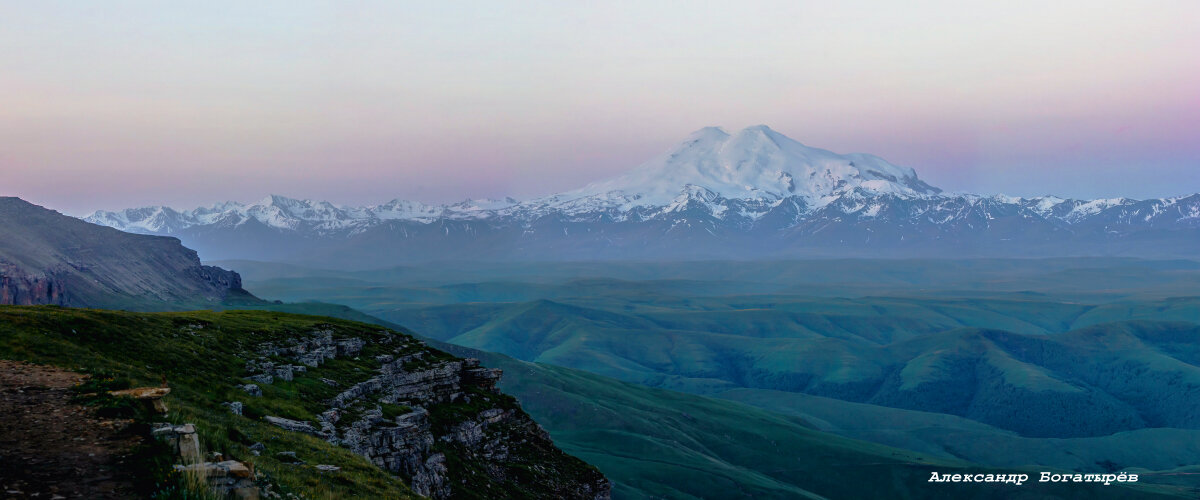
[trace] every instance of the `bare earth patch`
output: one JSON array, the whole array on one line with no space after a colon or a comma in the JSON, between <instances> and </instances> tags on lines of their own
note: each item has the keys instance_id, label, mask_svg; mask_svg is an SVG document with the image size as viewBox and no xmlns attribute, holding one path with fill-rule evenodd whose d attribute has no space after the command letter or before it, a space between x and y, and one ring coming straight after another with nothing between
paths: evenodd
<instances>
[{"instance_id":1,"label":"bare earth patch","mask_svg":"<svg viewBox=\"0 0 1200 500\"><path fill-rule=\"evenodd\" d=\"M56 368L0 359L0 498L11 499L113 499L134 497L132 485L124 473L126 460L140 440L136 435L122 432L129 421L98 418L92 410L72 402L70 388L84 380L87 376Z\"/></svg>"}]
</instances>

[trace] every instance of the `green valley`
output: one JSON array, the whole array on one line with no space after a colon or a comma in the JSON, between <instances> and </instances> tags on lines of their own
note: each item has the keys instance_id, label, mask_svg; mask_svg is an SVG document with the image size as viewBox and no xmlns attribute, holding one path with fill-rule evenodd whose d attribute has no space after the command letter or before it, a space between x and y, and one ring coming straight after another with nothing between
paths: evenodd
<instances>
[{"instance_id":1,"label":"green valley","mask_svg":"<svg viewBox=\"0 0 1200 500\"><path fill-rule=\"evenodd\" d=\"M743 403L772 418L792 415L807 428L876 443L941 460L960 460L997 467L1040 466L1076 471L1139 470L1144 482L1196 487L1186 472L1200 460L1197 396L1200 392L1200 267L1193 262L1087 258L1083 259L940 261L826 261L674 263L559 263L536 267L517 264L453 264L362 272L319 271L292 266L231 262L246 273L248 288L263 296L288 300L321 299L350 306L446 343L446 348L496 352L535 364L500 358L491 362L520 374L538 374L531 383L512 376L503 385L569 449L583 456L599 442L619 443L618 434L586 434L568 422L596 410L583 396L546 402L547 385L581 369L597 380L620 379L626 389L677 391ZM630 491L626 472L606 472L617 480L617 493L654 496L653 490ZM716 420L720 410L680 410L702 422ZM653 456L688 456L659 449ZM586 455L603 469L608 462Z\"/></svg>"}]
</instances>

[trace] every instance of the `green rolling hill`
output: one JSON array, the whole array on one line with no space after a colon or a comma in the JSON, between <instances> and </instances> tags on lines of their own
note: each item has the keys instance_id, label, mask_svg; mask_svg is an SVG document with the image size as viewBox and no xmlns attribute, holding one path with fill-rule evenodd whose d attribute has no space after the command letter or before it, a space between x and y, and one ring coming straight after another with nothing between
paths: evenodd
<instances>
[{"instance_id":1,"label":"green rolling hill","mask_svg":"<svg viewBox=\"0 0 1200 500\"><path fill-rule=\"evenodd\" d=\"M842 437L818 430L807 418L762 409L730 401L646 387L567 368L524 362L500 355L447 345L438 345L458 355L475 356L506 371L502 388L522 401L522 407L546 427L563 449L597 466L615 482L614 497L632 499L657 498L875 498L1098 498L1108 496L1131 498L1142 495L1191 495L1191 486L1148 486L1136 491L1099 487L1026 484L1022 487L930 484L930 471L1016 471L1043 470L1027 465L1009 465L1005 470L985 467L942 454L913 452ZM1000 441L1011 434L977 425L982 429L977 435Z\"/></svg>"},{"instance_id":2,"label":"green rolling hill","mask_svg":"<svg viewBox=\"0 0 1200 500\"><path fill-rule=\"evenodd\" d=\"M324 297L406 326L429 338L536 362L492 361L533 377L529 383L510 378L508 387L540 419L565 444L579 454L597 453L605 439L572 429L568 421L586 413L587 397L550 389L566 372L596 380L618 379L639 390L668 389L748 404L775 416L790 415L809 428L946 460L958 460L996 467L1047 467L1077 471L1139 470L1147 482L1197 487L1190 470L1197 462L1197 347L1200 343L1200 289L1196 262L1117 259L1050 259L1025 261L845 261L635 264L472 265L384 270L371 273L333 273L289 267L286 279L251 265L249 288L265 296L290 300ZM654 495L652 486L631 491L628 483L616 489L631 495ZM581 385L569 393L604 392ZM702 421L711 409L686 413ZM677 454L661 449L654 456Z\"/></svg>"}]
</instances>

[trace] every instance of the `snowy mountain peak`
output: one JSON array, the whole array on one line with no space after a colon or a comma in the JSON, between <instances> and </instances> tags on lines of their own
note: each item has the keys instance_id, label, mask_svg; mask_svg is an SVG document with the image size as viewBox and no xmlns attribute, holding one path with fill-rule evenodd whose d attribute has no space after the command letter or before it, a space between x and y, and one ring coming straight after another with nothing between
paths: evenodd
<instances>
[{"instance_id":1,"label":"snowy mountain peak","mask_svg":"<svg viewBox=\"0 0 1200 500\"><path fill-rule=\"evenodd\" d=\"M864 154L841 155L825 150L806 146L763 125L756 125L731 134L718 127L706 127L691 134L680 144L622 176L591 184L581 189L557 195L554 199L563 202L576 202L590 198L600 205L628 207L633 206L659 206L671 203L685 186L692 185L705 188L725 198L766 201L795 196L803 197L811 205L820 206L841 195L856 189L870 192L915 195L932 195L941 191L920 181L913 169L893 165L876 156Z\"/></svg>"},{"instance_id":2,"label":"snowy mountain peak","mask_svg":"<svg viewBox=\"0 0 1200 500\"><path fill-rule=\"evenodd\" d=\"M743 129L736 134L739 138L763 141L768 141L778 146L777 139L786 140L792 140L775 131L766 125L755 125Z\"/></svg>"},{"instance_id":3,"label":"snowy mountain peak","mask_svg":"<svg viewBox=\"0 0 1200 500\"><path fill-rule=\"evenodd\" d=\"M730 135L726 130L720 127L710 126L698 130L689 135L687 141L710 139L722 139Z\"/></svg>"}]
</instances>

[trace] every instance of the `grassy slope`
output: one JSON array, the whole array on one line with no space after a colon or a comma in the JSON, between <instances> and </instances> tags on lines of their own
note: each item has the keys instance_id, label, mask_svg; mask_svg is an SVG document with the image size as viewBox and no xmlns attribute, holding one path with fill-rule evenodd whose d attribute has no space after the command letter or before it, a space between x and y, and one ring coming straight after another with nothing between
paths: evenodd
<instances>
[{"instance_id":1,"label":"grassy slope","mask_svg":"<svg viewBox=\"0 0 1200 500\"><path fill-rule=\"evenodd\" d=\"M1049 464L1075 471L1096 471L1100 466L1124 470L1165 471L1200 462L1200 430L1180 429L1146 429L1090 438L1050 439L1021 437L1015 433L956 416L892 408L782 391L740 388L720 393L715 396L798 417L823 430L847 436L947 458L956 458L1003 467L1016 467L1037 464Z\"/></svg>"},{"instance_id":2,"label":"grassy slope","mask_svg":"<svg viewBox=\"0 0 1200 500\"><path fill-rule=\"evenodd\" d=\"M253 399L237 389L244 364L240 354L260 342L286 337L296 332L312 330L316 325L333 325L338 335L379 336L379 328L330 318L249 311L161 313L147 314L48 307L0 307L0 356L84 370L115 373L132 380L135 385L157 385L164 375L173 389L167 400L173 422L196 422L205 448L251 463L287 489L316 498L417 498L405 484L355 454L314 437L280 430L249 416L266 414L311 420L315 407L296 397L306 387L320 387L317 377L340 379L354 378L354 363L329 363L291 382L262 386L265 396ZM276 459L275 452L294 451L308 466L288 465ZM310 468L318 463L342 466L341 472L324 478ZM220 403L239 400L247 404L245 417L233 415ZM246 447L256 442L264 442L268 449L260 456L253 456Z\"/></svg>"},{"instance_id":3,"label":"grassy slope","mask_svg":"<svg viewBox=\"0 0 1200 500\"><path fill-rule=\"evenodd\" d=\"M1064 339L1074 353L1059 360L1049 372L1027 354L1045 345L994 338L964 342L959 353L985 346L974 355L1010 386L1034 389L1057 386L1065 394L1075 391L1058 383L1064 375L1075 383L1136 397L1141 382L1119 385L1131 373L1106 369L1114 365L1153 375L1146 400L1158 400L1168 409L1180 400L1168 381L1197 364L1187 342L1170 342L1125 335L1112 337L1084 327L1117 320L1158 319L1193 321L1200 317L1196 263L1098 259L1067 259L1050 261L824 261L813 263L766 263L634 265L566 264L527 270L465 270L445 277L417 269L355 275L369 286L326 285L295 275L310 286L302 292L360 307L444 339L517 317L511 312L539 304L456 303L550 295L565 310L577 306L627 317L618 319L592 312L562 316L552 321L540 313L545 329L530 336L529 322L508 331L522 333L488 340L537 352L542 359L660 386L710 393L731 390L729 382L697 374L683 379L653 373L688 366L718 365L708 353L725 349L697 349L685 345L736 333L735 347L748 350L772 372L775 365L804 358L775 348L742 347L772 341L821 337L876 344L914 339L951 328L996 326L1035 337L1077 330ZM1148 429L1095 438L1059 439L1023 439L1009 432L957 417L836 401L810 396L743 389L738 399L807 418L829 430L947 456L959 455L1004 466L1037 461L1070 469L1097 470L1096 462L1170 470L1197 455L1191 430ZM592 286L587 296L573 283L586 275L657 279L709 279L698 293L609 282L606 289ZM906 358L908 381L918 384L952 373L954 356L917 356ZM728 280L771 284L760 289L773 295L714 296ZM1103 353L1088 346L1111 341L1125 342L1113 358L1077 363ZM501 280L505 286L463 287L455 282ZM824 347L810 361L849 354ZM857 418L890 425L849 429ZM551 403L533 411L540 419L560 409ZM868 362L841 375L852 376L878 367ZM794 282L793 294L781 294L777 283ZM536 396L543 381L530 384L527 392ZM852 300L814 297L830 295L861 296ZM1157 476L1189 483L1190 476ZM1076 369L1088 369L1105 376L1085 376ZM637 364L613 351L636 355ZM572 407L569 398L562 398L562 412Z\"/></svg>"},{"instance_id":4,"label":"grassy slope","mask_svg":"<svg viewBox=\"0 0 1200 500\"><path fill-rule=\"evenodd\" d=\"M1021 490L925 489L929 470L925 463L952 464L961 468L965 463L933 448L928 454L913 453L841 438L814 430L810 423L823 424L810 414L801 419L785 417L787 407L776 413L720 400L638 386L572 369L522 362L506 356L430 341L457 355L482 358L485 365L504 368L502 389L520 399L523 408L551 432L557 444L567 452L599 467L615 484L615 498L795 498L815 492L835 498L902 495L962 497L992 493L1038 492L1065 497L1110 493L1116 496L1150 494L1144 489L1135 494L1121 490L1027 487ZM270 306L367 320L393 328L399 327L344 307L313 303ZM886 463L862 477L853 467L830 464L824 459L839 455L849 463ZM1011 434L996 430L969 435L1003 445ZM1053 441L1029 440L1042 446L1031 446L1030 453L1055 448ZM944 429L947 440L963 437L944 422L936 422ZM871 414L872 405L859 405L867 410L848 414L857 419ZM827 481L815 489L809 483L814 475ZM879 470L895 479L890 482L878 483ZM979 429L992 430L988 426L957 418ZM803 475L794 473L795 463L807 470ZM1186 490L1187 481L1184 488L1161 492L1169 495ZM957 417L939 416L951 422ZM1071 449L1060 453L1070 457ZM895 413L883 417L893 420Z\"/></svg>"},{"instance_id":5,"label":"grassy slope","mask_svg":"<svg viewBox=\"0 0 1200 500\"><path fill-rule=\"evenodd\" d=\"M1020 493L1048 495L1053 498L1129 498L1151 494L1148 489L1126 490L1100 487L1026 485L1020 488L932 485L926 482L931 471L985 470L959 460L935 457L836 436L813 429L803 420L728 401L644 387L565 368L518 361L508 357L444 345L455 354L481 357L485 363L505 369L502 388L522 401L522 406L547 428L564 449L600 467L616 484L615 492L622 498L794 498L805 492L833 498L1004 498Z\"/></svg>"},{"instance_id":6,"label":"grassy slope","mask_svg":"<svg viewBox=\"0 0 1200 500\"><path fill-rule=\"evenodd\" d=\"M266 414L310 419L315 408L296 396L306 388L325 385L310 383L318 377L353 378L354 363L331 363L291 382L264 386L263 398L251 398L236 388L243 369L240 354L255 344L327 324L333 325L339 335L378 336L380 328L328 318L261 312L197 312L145 314L50 307L22 307L0 306L0 357L32 361L88 371L116 373L138 385L158 385L161 375L168 379L173 391L167 399L173 422L196 422L205 448L254 464L285 488L315 498L417 498L403 482L378 469L359 456L314 437L283 431L248 416ZM274 457L279 451L295 451L309 466L286 465ZM232 415L221 403L227 401L245 401L247 417ZM339 473L322 476L310 468L319 463L343 467ZM246 446L259 441L268 445L262 456L253 456Z\"/></svg>"},{"instance_id":7,"label":"grassy slope","mask_svg":"<svg viewBox=\"0 0 1200 500\"><path fill-rule=\"evenodd\" d=\"M1103 324L1064 332L1092 308L1069 304L1003 300L865 299L736 304L756 306L729 310L627 313L546 301L511 304L498 309L496 304L459 304L389 314L385 317L454 344L511 355L520 359L577 368L641 384L706 394L741 387L809 393L841 399L964 416L1031 436L1054 437L1092 436L1146 427L1200 428L1200 420L1185 415L1194 407L1160 408L1163 399L1200 391L1200 366L1179 347L1200 344L1200 330L1195 324L1133 321ZM1152 317L1159 311L1185 311L1192 306L1176 302L1165 306L1110 304L1103 307L1109 316ZM990 323L1013 326L1016 332L978 329ZM1112 333L1127 330L1163 332L1154 336ZM1180 342L1166 343L1165 337L1177 337Z\"/></svg>"},{"instance_id":8,"label":"grassy slope","mask_svg":"<svg viewBox=\"0 0 1200 500\"><path fill-rule=\"evenodd\" d=\"M332 379L343 389L366 379L380 367L375 355L427 351L425 359L450 358L449 354L413 341L402 329L385 330L375 325L321 316L299 315L274 311L201 311L153 314L60 308L0 306L0 357L46 363L83 371L115 373L137 385L156 385L165 376L173 389L168 399L172 421L196 423L207 449L254 464L287 490L301 492L312 498L415 498L406 484L354 454L314 437L283 431L258 420L264 414L311 421L325 408L322 402L341 391L321 380ZM334 338L356 337L367 341L360 356L330 360L295 376L294 380L261 385L263 397L250 397L239 388L247 354L262 342L276 342L316 330L332 330ZM470 492L505 492L505 497L526 498L536 491L523 489L556 481L590 479L596 469L568 455L510 443L507 475L524 478L525 485L497 484L475 469L480 463L458 460L453 445L437 442L434 448L446 453L451 477L465 477L457 496L471 499ZM459 424L458 411L473 416L490 408L512 408L518 404L511 397L479 397L472 404L448 403L428 407L434 428ZM344 307L324 304L281 304L259 307L320 313L360 320L378 320ZM308 465L289 465L277 460L276 452L292 451ZM220 403L239 400L245 404L244 416L234 416ZM311 468L320 463L343 467L338 473L319 473ZM247 445L262 441L267 447L262 456L252 456ZM383 405L385 411L404 411L394 405Z\"/></svg>"}]
</instances>

